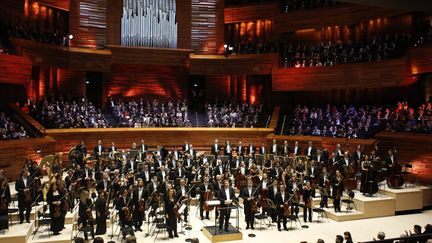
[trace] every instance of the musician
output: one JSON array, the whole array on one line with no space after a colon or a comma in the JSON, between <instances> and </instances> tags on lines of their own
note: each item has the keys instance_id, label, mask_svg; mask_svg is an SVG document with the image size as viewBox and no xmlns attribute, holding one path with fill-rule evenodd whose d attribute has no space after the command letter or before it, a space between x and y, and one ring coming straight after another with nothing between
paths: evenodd
<instances>
[{"instance_id":1,"label":"musician","mask_svg":"<svg viewBox=\"0 0 432 243\"><path fill-rule=\"evenodd\" d=\"M282 173L283 173L279 163L277 162L275 163L273 168L271 168L270 173L270 178L274 180L274 179L281 180Z\"/></svg>"},{"instance_id":2,"label":"musician","mask_svg":"<svg viewBox=\"0 0 432 243\"><path fill-rule=\"evenodd\" d=\"M59 232L63 230L64 221L63 214L63 206L64 208L63 199L64 193L60 192L57 188L57 184L52 182L46 196L47 198L47 204L49 205L51 221L50 224L50 230L53 231L54 236L55 235L59 235L61 233Z\"/></svg>"},{"instance_id":3,"label":"musician","mask_svg":"<svg viewBox=\"0 0 432 243\"><path fill-rule=\"evenodd\" d=\"M388 151L388 155L386 159L386 164L390 167L392 167L394 164L399 163L399 162L395 155L395 150L391 149L389 150Z\"/></svg>"},{"instance_id":4,"label":"musician","mask_svg":"<svg viewBox=\"0 0 432 243\"><path fill-rule=\"evenodd\" d=\"M239 140L238 145L236 149L237 153L239 156L243 156L245 153L246 155L245 148L242 144L242 141L240 141Z\"/></svg>"},{"instance_id":5,"label":"musician","mask_svg":"<svg viewBox=\"0 0 432 243\"><path fill-rule=\"evenodd\" d=\"M215 139L214 143L211 147L211 154L215 156L217 156L219 154L220 146L218 143L218 139Z\"/></svg>"},{"instance_id":6,"label":"musician","mask_svg":"<svg viewBox=\"0 0 432 243\"><path fill-rule=\"evenodd\" d=\"M277 139L273 139L272 144L270 148L270 154L277 155L278 155L278 146L276 140Z\"/></svg>"},{"instance_id":7,"label":"musician","mask_svg":"<svg viewBox=\"0 0 432 243\"><path fill-rule=\"evenodd\" d=\"M227 156L231 156L232 150L232 148L229 141L227 139L225 142L224 155Z\"/></svg>"},{"instance_id":8,"label":"musician","mask_svg":"<svg viewBox=\"0 0 432 243\"><path fill-rule=\"evenodd\" d=\"M24 211L26 212L25 214L25 218L27 223L30 223L30 219L31 205L33 201L32 192L33 188L32 187L32 179L29 175L29 171L25 168L23 169L22 169L20 178L16 181L15 186L15 190L17 191L18 195L18 206L19 210L20 224L22 224L24 220Z\"/></svg>"},{"instance_id":9,"label":"musician","mask_svg":"<svg viewBox=\"0 0 432 243\"><path fill-rule=\"evenodd\" d=\"M342 157L343 157L344 153L342 149L341 150L341 146L342 145L338 144L337 143L336 148L334 152L334 156L336 157L336 161L337 160Z\"/></svg>"},{"instance_id":10,"label":"musician","mask_svg":"<svg viewBox=\"0 0 432 243\"><path fill-rule=\"evenodd\" d=\"M132 171L134 174L137 170L137 164L135 156L131 156L129 160L127 161L126 166L126 171Z\"/></svg>"},{"instance_id":11,"label":"musician","mask_svg":"<svg viewBox=\"0 0 432 243\"><path fill-rule=\"evenodd\" d=\"M321 190L320 192L321 196L321 199L320 206L328 208L328 200L330 193L330 183L331 179L330 175L327 171L327 167L323 167L322 172L319 176L319 186Z\"/></svg>"},{"instance_id":12,"label":"musician","mask_svg":"<svg viewBox=\"0 0 432 243\"><path fill-rule=\"evenodd\" d=\"M108 174L107 172L103 172L102 177L103 178L97 181L96 188L98 192L103 191L108 191L110 186L111 186L111 180L110 182Z\"/></svg>"},{"instance_id":13,"label":"musician","mask_svg":"<svg viewBox=\"0 0 432 243\"><path fill-rule=\"evenodd\" d=\"M253 231L254 227L254 215L255 213L252 208L254 203L255 203L255 210L257 201L253 201L257 199L256 189L257 188L253 187L253 183L251 177L248 177L247 182L247 186L243 187L240 192L240 197L243 199L244 207L245 220L247 225L246 229L249 229L249 225Z\"/></svg>"},{"instance_id":14,"label":"musician","mask_svg":"<svg viewBox=\"0 0 432 243\"><path fill-rule=\"evenodd\" d=\"M142 231L141 227L143 223L144 220L145 222L145 205L147 200L149 196L147 190L145 189L143 180L140 177L138 180L138 185L134 191L133 196L135 208L134 215L134 222L135 230Z\"/></svg>"},{"instance_id":15,"label":"musician","mask_svg":"<svg viewBox=\"0 0 432 243\"><path fill-rule=\"evenodd\" d=\"M247 152L249 156L255 157L255 155L256 149L252 142L249 142L249 145L247 149ZM263 147L264 149L265 150L265 146ZM265 155L265 151L264 152Z\"/></svg>"},{"instance_id":16,"label":"musician","mask_svg":"<svg viewBox=\"0 0 432 243\"><path fill-rule=\"evenodd\" d=\"M216 162L216 166L213 171L214 175L215 176L219 175L223 175L224 173L224 165L223 167L222 162L220 158L217 158Z\"/></svg>"},{"instance_id":17,"label":"musician","mask_svg":"<svg viewBox=\"0 0 432 243\"><path fill-rule=\"evenodd\" d=\"M292 154L296 156L300 155L301 153L301 149L299 145L298 141L295 141L294 147L292 149Z\"/></svg>"},{"instance_id":18,"label":"musician","mask_svg":"<svg viewBox=\"0 0 432 243\"><path fill-rule=\"evenodd\" d=\"M183 153L184 153L188 152L190 147L188 141L185 141L183 146L182 149Z\"/></svg>"},{"instance_id":19,"label":"musician","mask_svg":"<svg viewBox=\"0 0 432 243\"><path fill-rule=\"evenodd\" d=\"M243 161L242 160L240 166L237 170L236 179L236 185L239 190L240 190L243 185L242 185L247 174L248 176L249 174L249 170L246 166L245 162Z\"/></svg>"},{"instance_id":20,"label":"musician","mask_svg":"<svg viewBox=\"0 0 432 243\"><path fill-rule=\"evenodd\" d=\"M7 179L1 175L0 176L0 217L3 217L5 220L0 221L0 230L8 229L9 227L8 221L9 217L8 210L9 203L11 202L11 197L10 190Z\"/></svg>"},{"instance_id":21,"label":"musician","mask_svg":"<svg viewBox=\"0 0 432 243\"><path fill-rule=\"evenodd\" d=\"M321 150L317 150L316 157L315 155L314 159L317 163L319 165L323 166L327 166L327 161L325 159Z\"/></svg>"},{"instance_id":22,"label":"musician","mask_svg":"<svg viewBox=\"0 0 432 243\"><path fill-rule=\"evenodd\" d=\"M340 203L342 195L344 188L343 179L342 175L339 170L337 170L333 181L332 183L333 201L334 208L335 212L341 212Z\"/></svg>"},{"instance_id":23,"label":"musician","mask_svg":"<svg viewBox=\"0 0 432 243\"><path fill-rule=\"evenodd\" d=\"M314 186L318 182L319 176L320 173L319 168L316 161L314 160L312 160L308 169L308 179L311 183L311 187L312 185L313 189L315 189ZM312 191L312 197L315 197L315 190L313 190Z\"/></svg>"},{"instance_id":24,"label":"musician","mask_svg":"<svg viewBox=\"0 0 432 243\"><path fill-rule=\"evenodd\" d=\"M100 139L97 144L97 146L95 146L93 150L93 154L96 159L99 159L99 155L100 157L105 151L105 147L104 147L102 142Z\"/></svg>"},{"instance_id":25,"label":"musician","mask_svg":"<svg viewBox=\"0 0 432 243\"><path fill-rule=\"evenodd\" d=\"M288 143L289 142L285 140L282 146L282 155L285 156L289 156L290 149Z\"/></svg>"},{"instance_id":26,"label":"musician","mask_svg":"<svg viewBox=\"0 0 432 243\"><path fill-rule=\"evenodd\" d=\"M167 229L169 236L169 238L179 237L177 233L177 224L176 220L175 209L179 210L178 209L178 205L176 202L174 192L174 188L173 190L172 188L168 190L167 195L164 199L165 209L165 214Z\"/></svg>"},{"instance_id":27,"label":"musician","mask_svg":"<svg viewBox=\"0 0 432 243\"><path fill-rule=\"evenodd\" d=\"M129 189L124 187L121 191L120 196L117 200L116 204L116 208L119 212L119 216L120 224L122 230L123 238L125 239L127 234L135 235L132 229L133 220L132 215L133 208L132 197L129 196Z\"/></svg>"},{"instance_id":28,"label":"musician","mask_svg":"<svg viewBox=\"0 0 432 243\"><path fill-rule=\"evenodd\" d=\"M107 151L111 154L115 153L116 151L117 153L117 147L116 147L114 142L111 142L111 146L109 147Z\"/></svg>"},{"instance_id":29,"label":"musician","mask_svg":"<svg viewBox=\"0 0 432 243\"><path fill-rule=\"evenodd\" d=\"M214 196L218 197L219 191L222 190L223 186L223 179L222 181L223 175L217 175L216 177L215 175L215 179L214 182L212 186L212 188L216 195ZM216 219L219 215L219 210L216 210Z\"/></svg>"},{"instance_id":30,"label":"musician","mask_svg":"<svg viewBox=\"0 0 432 243\"><path fill-rule=\"evenodd\" d=\"M141 143L138 149L139 149L139 153L140 153L145 156L147 152L148 148L148 146L146 145L144 140L141 140Z\"/></svg>"},{"instance_id":31,"label":"musician","mask_svg":"<svg viewBox=\"0 0 432 243\"><path fill-rule=\"evenodd\" d=\"M364 159L361 163L361 181L360 192L362 192L364 196L368 193L371 195L377 191L378 189L376 174L374 173L375 171L373 167L372 161L369 160L369 156L365 154Z\"/></svg>"},{"instance_id":32,"label":"musician","mask_svg":"<svg viewBox=\"0 0 432 243\"><path fill-rule=\"evenodd\" d=\"M163 164L160 168L160 170L157 175L158 176L158 180L160 181L164 181L165 179L168 175L168 173L167 173L164 165Z\"/></svg>"},{"instance_id":33,"label":"musician","mask_svg":"<svg viewBox=\"0 0 432 243\"><path fill-rule=\"evenodd\" d=\"M228 180L226 180L225 179L223 188L220 189L218 193L218 198L220 201L221 208L229 207L232 206L232 203L237 200L235 193L233 188L231 188ZM227 208L229 209L224 209L220 210L219 225L219 232L222 232L222 227L224 227L224 232L229 232L228 228L230 215L231 213L231 209Z\"/></svg>"},{"instance_id":34,"label":"musician","mask_svg":"<svg viewBox=\"0 0 432 243\"><path fill-rule=\"evenodd\" d=\"M96 220L96 230L95 235L104 235L106 232L107 227L106 224L107 214L109 214L108 207L109 202L107 202L107 195L108 195L106 191L100 191L99 190L98 197L95 202Z\"/></svg>"},{"instance_id":35,"label":"musician","mask_svg":"<svg viewBox=\"0 0 432 243\"><path fill-rule=\"evenodd\" d=\"M363 159L365 155L364 154L362 150L362 149L361 145L357 145L357 148L355 152L353 153L352 157L355 162L356 162L356 168L358 168L357 166L361 164L360 163Z\"/></svg>"},{"instance_id":36,"label":"musician","mask_svg":"<svg viewBox=\"0 0 432 243\"><path fill-rule=\"evenodd\" d=\"M276 179L274 180L273 180L272 184L269 188L268 198L275 204L276 204L276 197L279 191L278 182L278 180ZM270 208L269 212L273 223L276 222L277 218L277 209Z\"/></svg>"},{"instance_id":37,"label":"musician","mask_svg":"<svg viewBox=\"0 0 432 243\"><path fill-rule=\"evenodd\" d=\"M189 147L189 151L188 151L190 156L191 156L192 159L195 159L196 152L193 148L192 144L190 144Z\"/></svg>"},{"instance_id":38,"label":"musician","mask_svg":"<svg viewBox=\"0 0 432 243\"><path fill-rule=\"evenodd\" d=\"M264 143L261 143L261 145L259 149L259 152L260 154L265 156L267 153L267 149Z\"/></svg>"},{"instance_id":39,"label":"musician","mask_svg":"<svg viewBox=\"0 0 432 243\"><path fill-rule=\"evenodd\" d=\"M200 214L201 220L204 220L204 210L206 213L206 219L209 219L209 211L205 211L204 209L204 205L206 201L206 199L210 200L209 199L214 196L209 195L215 193L212 191L212 187L210 183L209 182L209 177L205 175L204 179L199 188L199 192L200 196L199 200L200 206L199 204L200 210ZM206 197L207 194L207 198Z\"/></svg>"},{"instance_id":40,"label":"musician","mask_svg":"<svg viewBox=\"0 0 432 243\"><path fill-rule=\"evenodd\" d=\"M180 185L177 187L176 192L176 201L180 203L182 201L185 199L189 198L189 188L186 184L186 180L184 179L180 179ZM188 214L188 208L187 206L183 212L184 220L186 223L188 222L187 218Z\"/></svg>"},{"instance_id":41,"label":"musician","mask_svg":"<svg viewBox=\"0 0 432 243\"><path fill-rule=\"evenodd\" d=\"M174 148L171 154L172 154L173 159L177 161L178 159L179 161L179 159L181 155L182 154L178 151L177 146L174 146Z\"/></svg>"},{"instance_id":42,"label":"musician","mask_svg":"<svg viewBox=\"0 0 432 243\"><path fill-rule=\"evenodd\" d=\"M93 205L91 200L89 197L89 192L87 191L83 191L80 196L79 209L79 213L78 224L81 225L81 228L88 227L92 237L94 240L94 224L92 216L92 207ZM88 240L87 231L88 230L83 230L84 234L85 240Z\"/></svg>"},{"instance_id":43,"label":"musician","mask_svg":"<svg viewBox=\"0 0 432 243\"><path fill-rule=\"evenodd\" d=\"M277 215L277 222L278 230L281 231L281 220L283 223L284 230L288 230L287 225L287 219L285 211L286 210L285 208L286 206L289 202L290 197L288 192L285 187L285 185L281 184L279 188L280 188L280 190L277 194L275 198L276 209Z\"/></svg>"},{"instance_id":44,"label":"musician","mask_svg":"<svg viewBox=\"0 0 432 243\"><path fill-rule=\"evenodd\" d=\"M312 200L313 190L314 190L311 186L310 181L307 181L305 186L303 187L302 194L302 198L304 203L303 212L303 217L305 224L307 221L308 218L310 223L311 221L312 223Z\"/></svg>"},{"instance_id":45,"label":"musician","mask_svg":"<svg viewBox=\"0 0 432 243\"><path fill-rule=\"evenodd\" d=\"M313 145L312 141L309 141L308 143L308 147L305 149L304 154L306 157L307 155L309 159L314 158L316 154L316 150L313 146Z\"/></svg>"},{"instance_id":46,"label":"musician","mask_svg":"<svg viewBox=\"0 0 432 243\"><path fill-rule=\"evenodd\" d=\"M184 168L181 163L181 162L178 161L174 172L176 181L175 179L176 186L177 186L179 182L177 181L181 178L186 178L186 172Z\"/></svg>"}]
</instances>

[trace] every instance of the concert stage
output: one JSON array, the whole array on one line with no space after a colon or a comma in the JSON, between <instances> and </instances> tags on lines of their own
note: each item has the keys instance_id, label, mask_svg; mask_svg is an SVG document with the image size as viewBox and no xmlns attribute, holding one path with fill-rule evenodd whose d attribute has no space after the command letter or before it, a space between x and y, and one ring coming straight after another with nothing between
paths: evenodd
<instances>
[{"instance_id":1,"label":"concert stage","mask_svg":"<svg viewBox=\"0 0 432 243\"><path fill-rule=\"evenodd\" d=\"M26 243L31 237L34 230L34 226L35 226L34 220L31 220L30 223L25 223L21 224L15 223L13 225L9 225L9 229L4 231L1 231L0 236L0 243Z\"/></svg>"},{"instance_id":2,"label":"concert stage","mask_svg":"<svg viewBox=\"0 0 432 243\"><path fill-rule=\"evenodd\" d=\"M432 203L432 187L420 186L411 186L408 188L395 189L387 188L380 189L378 193L371 196L366 196L358 191L354 191L355 195L350 206L351 206L352 210L347 210L347 204L342 202L341 207L342 212L335 213L333 208L325 209L328 218L339 222L344 221L391 216L396 215L397 212L412 210L421 210L426 207L429 207ZM343 196L342 201L349 198L345 195ZM329 203L332 201L330 198Z\"/></svg>"},{"instance_id":3,"label":"concert stage","mask_svg":"<svg viewBox=\"0 0 432 243\"><path fill-rule=\"evenodd\" d=\"M207 226L203 227L203 232L206 237L212 242L222 242L227 241L242 240L243 238L242 232L241 232L237 229L231 225L229 225L228 232L222 231L220 234L217 226Z\"/></svg>"}]
</instances>

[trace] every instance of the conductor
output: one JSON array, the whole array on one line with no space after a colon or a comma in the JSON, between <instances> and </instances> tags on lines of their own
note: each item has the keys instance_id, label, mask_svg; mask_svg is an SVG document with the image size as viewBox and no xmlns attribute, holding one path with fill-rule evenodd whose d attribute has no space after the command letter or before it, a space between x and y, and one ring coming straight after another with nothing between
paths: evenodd
<instances>
[{"instance_id":1,"label":"conductor","mask_svg":"<svg viewBox=\"0 0 432 243\"><path fill-rule=\"evenodd\" d=\"M228 179L224 181L224 186L220 189L218 194L218 198L221 204L221 208L225 208L220 210L219 227L219 233L223 232L222 231L222 226L224 226L224 231L227 232L229 231L228 228L231 209L225 207L229 207L232 206L232 203L237 201L237 199L235 195L234 189L230 187Z\"/></svg>"}]
</instances>

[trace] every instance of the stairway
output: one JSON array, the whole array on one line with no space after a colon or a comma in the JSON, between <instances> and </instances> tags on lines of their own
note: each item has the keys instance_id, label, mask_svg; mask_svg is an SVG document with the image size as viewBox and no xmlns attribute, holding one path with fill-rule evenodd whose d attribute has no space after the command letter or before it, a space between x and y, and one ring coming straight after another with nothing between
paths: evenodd
<instances>
[{"instance_id":1,"label":"stairway","mask_svg":"<svg viewBox=\"0 0 432 243\"><path fill-rule=\"evenodd\" d=\"M108 127L118 127L118 125L117 121L113 115L110 109L109 108L105 108L107 109L102 110L102 112L104 116L108 123Z\"/></svg>"},{"instance_id":2,"label":"stairway","mask_svg":"<svg viewBox=\"0 0 432 243\"><path fill-rule=\"evenodd\" d=\"M205 113L193 111L190 111L188 115L189 115L189 118L192 124L192 127L203 127L207 126L206 117Z\"/></svg>"}]
</instances>

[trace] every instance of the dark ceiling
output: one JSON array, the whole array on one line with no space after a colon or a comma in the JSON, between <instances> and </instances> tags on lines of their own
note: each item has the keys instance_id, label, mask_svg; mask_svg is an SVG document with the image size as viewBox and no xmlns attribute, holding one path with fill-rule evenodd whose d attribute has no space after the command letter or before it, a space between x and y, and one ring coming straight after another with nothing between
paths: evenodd
<instances>
[{"instance_id":1,"label":"dark ceiling","mask_svg":"<svg viewBox=\"0 0 432 243\"><path fill-rule=\"evenodd\" d=\"M386 8L400 9L404 10L417 11L427 12L432 13L432 0L344 0L342 1L347 2L365 5L376 6Z\"/></svg>"}]
</instances>

